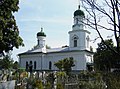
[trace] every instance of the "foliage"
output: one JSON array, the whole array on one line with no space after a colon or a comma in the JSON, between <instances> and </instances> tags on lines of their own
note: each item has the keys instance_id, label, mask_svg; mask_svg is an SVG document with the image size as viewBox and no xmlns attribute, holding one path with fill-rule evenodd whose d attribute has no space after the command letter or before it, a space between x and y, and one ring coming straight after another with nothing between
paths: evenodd
<instances>
[{"instance_id":1,"label":"foliage","mask_svg":"<svg viewBox=\"0 0 120 89\"><path fill-rule=\"evenodd\" d=\"M118 68L118 64L116 63L119 63L119 56L117 55L108 48L105 44L109 45L110 48L111 46L111 48L116 50L116 48L113 43L112 39L107 39L109 40L105 40L103 44L103 42L99 43L98 42L98 47L96 52L94 56L94 61L95 69L99 71L110 71L111 68Z\"/></svg>"},{"instance_id":2,"label":"foliage","mask_svg":"<svg viewBox=\"0 0 120 89\"><path fill-rule=\"evenodd\" d=\"M66 73L70 72L72 70L73 69L71 68L75 66L74 61L72 57L68 58L65 58L61 60L60 60L54 64L59 70L63 70L62 69L67 72Z\"/></svg>"},{"instance_id":3,"label":"foliage","mask_svg":"<svg viewBox=\"0 0 120 89\"><path fill-rule=\"evenodd\" d=\"M13 75L13 79L21 81L28 77L28 73L23 69L17 69L11 74Z\"/></svg>"},{"instance_id":4,"label":"foliage","mask_svg":"<svg viewBox=\"0 0 120 89\"><path fill-rule=\"evenodd\" d=\"M51 86L50 82L47 82L46 86L45 84L45 89L51 89L52 86Z\"/></svg>"},{"instance_id":5,"label":"foliage","mask_svg":"<svg viewBox=\"0 0 120 89\"><path fill-rule=\"evenodd\" d=\"M96 52L94 56L94 59L95 69L101 71L106 71L110 70L111 66L112 68L112 63L114 58L113 57L113 52L109 49L107 47L103 42L99 43L98 42L98 47ZM112 47L113 48L114 48L112 39L108 39L110 40L105 40L105 43Z\"/></svg>"},{"instance_id":6,"label":"foliage","mask_svg":"<svg viewBox=\"0 0 120 89\"><path fill-rule=\"evenodd\" d=\"M120 4L120 0L100 0L102 1L96 0L83 0L82 3L83 8L87 11L86 12L87 17L85 18L86 20L86 22L83 22L84 24L89 26L91 28L96 30L99 36L98 38L102 39L101 40L111 51L120 56L120 10L119 6ZM106 32L104 31L109 32L113 33L112 34L113 37L114 35L116 46L116 50L110 47L109 45L105 44L104 38L102 34L102 32ZM107 36L105 37L110 37L112 36L108 36L108 34L106 34ZM104 25L103 23L104 21Z\"/></svg>"},{"instance_id":7,"label":"foliage","mask_svg":"<svg viewBox=\"0 0 120 89\"><path fill-rule=\"evenodd\" d=\"M59 70L62 70L63 66L63 60L60 60L54 64Z\"/></svg>"},{"instance_id":8,"label":"foliage","mask_svg":"<svg viewBox=\"0 0 120 89\"><path fill-rule=\"evenodd\" d=\"M4 52L8 52L9 50L13 50L13 47L20 48L18 47L22 45L23 47L23 41L21 37L19 35L18 26L16 25L16 21L14 16L13 13L18 11L19 7L18 8L19 0L1 0L0 3L0 54L4 54Z\"/></svg>"},{"instance_id":9,"label":"foliage","mask_svg":"<svg viewBox=\"0 0 120 89\"><path fill-rule=\"evenodd\" d=\"M13 64L13 60L7 55L6 56L5 55L3 59L0 59L0 64L1 68L5 69L9 69L12 68Z\"/></svg>"},{"instance_id":10,"label":"foliage","mask_svg":"<svg viewBox=\"0 0 120 89\"><path fill-rule=\"evenodd\" d=\"M56 73L57 83L63 84L64 85L67 78L67 77L66 73L62 71L63 72L58 72Z\"/></svg>"},{"instance_id":11,"label":"foliage","mask_svg":"<svg viewBox=\"0 0 120 89\"><path fill-rule=\"evenodd\" d=\"M83 71L78 75L79 81L79 88L82 89L119 89L120 85L120 73L108 72L93 72Z\"/></svg>"},{"instance_id":12,"label":"foliage","mask_svg":"<svg viewBox=\"0 0 120 89\"><path fill-rule=\"evenodd\" d=\"M42 84L41 80L35 80L33 85L34 87L35 88L40 89L44 89Z\"/></svg>"},{"instance_id":13,"label":"foliage","mask_svg":"<svg viewBox=\"0 0 120 89\"><path fill-rule=\"evenodd\" d=\"M103 76L105 83L106 81L107 89L119 89L120 87L120 73L116 73L112 72L114 73L103 73Z\"/></svg>"},{"instance_id":14,"label":"foliage","mask_svg":"<svg viewBox=\"0 0 120 89\"><path fill-rule=\"evenodd\" d=\"M50 83L51 86L50 87L52 88L54 84L55 78L55 77L54 73L49 73L47 77L46 78L47 82Z\"/></svg>"},{"instance_id":15,"label":"foliage","mask_svg":"<svg viewBox=\"0 0 120 89\"><path fill-rule=\"evenodd\" d=\"M13 69L18 69L19 68L19 64L16 60L13 64Z\"/></svg>"},{"instance_id":16,"label":"foliage","mask_svg":"<svg viewBox=\"0 0 120 89\"><path fill-rule=\"evenodd\" d=\"M106 86L104 81L103 81L101 73L90 72L84 71L80 73L79 76L79 88L82 89L106 89Z\"/></svg>"},{"instance_id":17,"label":"foliage","mask_svg":"<svg viewBox=\"0 0 120 89\"><path fill-rule=\"evenodd\" d=\"M79 88L82 89L106 89L104 83L105 82L93 81L85 82L87 81L81 81L79 85Z\"/></svg>"},{"instance_id":18,"label":"foliage","mask_svg":"<svg viewBox=\"0 0 120 89\"><path fill-rule=\"evenodd\" d=\"M64 72L57 72L56 75L57 76L65 77L66 75L66 73Z\"/></svg>"},{"instance_id":19,"label":"foliage","mask_svg":"<svg viewBox=\"0 0 120 89\"><path fill-rule=\"evenodd\" d=\"M63 84L58 83L56 89L64 89L62 85Z\"/></svg>"},{"instance_id":20,"label":"foliage","mask_svg":"<svg viewBox=\"0 0 120 89\"><path fill-rule=\"evenodd\" d=\"M28 73L25 71L20 73L20 78L23 78L21 79L28 77Z\"/></svg>"}]
</instances>

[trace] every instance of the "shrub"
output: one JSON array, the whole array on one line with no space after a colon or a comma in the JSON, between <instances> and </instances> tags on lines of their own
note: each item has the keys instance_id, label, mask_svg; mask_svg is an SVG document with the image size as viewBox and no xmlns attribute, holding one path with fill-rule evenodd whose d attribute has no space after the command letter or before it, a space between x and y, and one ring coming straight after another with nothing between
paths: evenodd
<instances>
[{"instance_id":1,"label":"shrub","mask_svg":"<svg viewBox=\"0 0 120 89\"><path fill-rule=\"evenodd\" d=\"M43 85L41 81L42 80L35 80L34 84L33 85L34 88L43 89Z\"/></svg>"},{"instance_id":2,"label":"shrub","mask_svg":"<svg viewBox=\"0 0 120 89\"><path fill-rule=\"evenodd\" d=\"M63 84L58 83L56 89L64 89L62 85Z\"/></svg>"}]
</instances>

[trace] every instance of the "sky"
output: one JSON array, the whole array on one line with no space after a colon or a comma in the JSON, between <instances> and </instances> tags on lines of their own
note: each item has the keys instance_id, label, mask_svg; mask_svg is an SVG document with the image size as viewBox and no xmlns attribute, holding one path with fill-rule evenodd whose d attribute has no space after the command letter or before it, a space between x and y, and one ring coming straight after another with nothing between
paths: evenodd
<instances>
[{"instance_id":1,"label":"sky","mask_svg":"<svg viewBox=\"0 0 120 89\"><path fill-rule=\"evenodd\" d=\"M78 9L79 2L77 1L79 0L20 0L19 6L20 8L18 12L14 14L17 22L17 24L19 28L20 35L22 38L25 46L18 49L13 48L12 57L15 61L18 61L18 57L17 55L33 48L33 46L37 45L37 40L36 35L41 29L42 26L43 30L47 36L46 39L46 44L52 48L61 47L65 45L69 45L69 37L68 32L72 30L73 20L73 15L74 11ZM91 29L86 29L91 32L91 40L97 37L97 34L95 30ZM90 44L94 47L92 48L96 48L97 44L97 43L90 42L92 43ZM84 9L82 8L80 9L84 11Z\"/></svg>"}]
</instances>

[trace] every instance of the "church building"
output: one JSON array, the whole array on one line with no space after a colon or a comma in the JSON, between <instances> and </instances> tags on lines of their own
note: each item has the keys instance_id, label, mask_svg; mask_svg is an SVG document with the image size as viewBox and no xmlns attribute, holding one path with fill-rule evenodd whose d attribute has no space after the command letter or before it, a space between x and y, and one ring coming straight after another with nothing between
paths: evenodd
<instances>
[{"instance_id":1,"label":"church building","mask_svg":"<svg viewBox=\"0 0 120 89\"><path fill-rule=\"evenodd\" d=\"M80 11L80 6L77 8L79 9L74 12L74 23L72 27L72 30L68 32L69 34L69 46L67 46L59 48L53 48L47 49L46 46L46 37L47 37L45 33L44 33L42 28L41 27L41 31L37 33L37 47L36 47L33 49L23 53L18 54L19 58L20 67L28 69L28 65L32 65L32 69L34 70L45 71L53 70L58 70L56 66L54 66L54 63L57 62L62 59L71 57L75 60L74 61L75 66L71 69L75 71L85 70L89 70L93 61L93 52L91 52L89 42L90 44L90 32L86 29L85 28L84 22L85 16L84 12L81 9Z\"/></svg>"}]
</instances>

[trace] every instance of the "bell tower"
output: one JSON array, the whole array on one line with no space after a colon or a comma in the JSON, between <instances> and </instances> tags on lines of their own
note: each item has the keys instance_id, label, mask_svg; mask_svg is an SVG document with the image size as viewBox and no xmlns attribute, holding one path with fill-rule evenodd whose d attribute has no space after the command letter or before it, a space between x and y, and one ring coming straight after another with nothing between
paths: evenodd
<instances>
[{"instance_id":1,"label":"bell tower","mask_svg":"<svg viewBox=\"0 0 120 89\"><path fill-rule=\"evenodd\" d=\"M80 6L79 4L78 8L79 9L74 12L74 16L73 19L74 17L74 22L72 27L72 31L69 31L69 44L70 50L85 50L89 49L89 36L90 32L86 30L85 31L84 24L85 14L84 13L81 9L80 11Z\"/></svg>"}]
</instances>

